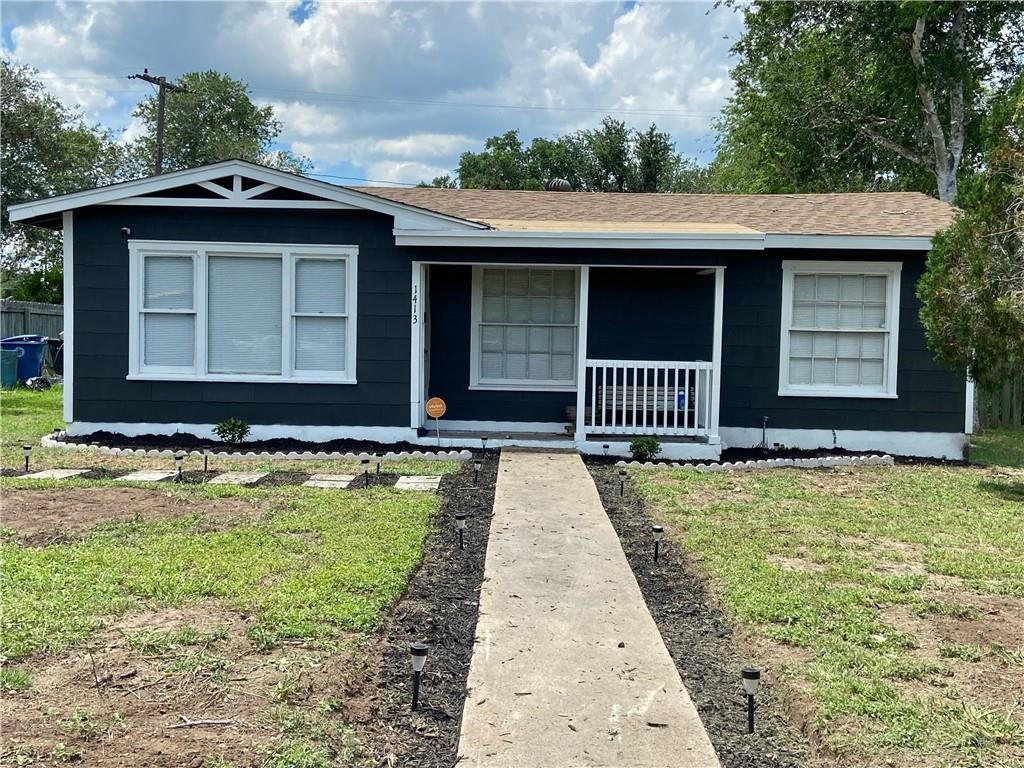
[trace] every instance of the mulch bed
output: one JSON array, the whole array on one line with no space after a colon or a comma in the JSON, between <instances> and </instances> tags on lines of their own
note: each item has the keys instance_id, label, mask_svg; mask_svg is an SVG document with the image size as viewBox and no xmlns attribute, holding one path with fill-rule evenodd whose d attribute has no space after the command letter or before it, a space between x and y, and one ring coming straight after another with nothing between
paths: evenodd
<instances>
[{"instance_id":1,"label":"mulch bed","mask_svg":"<svg viewBox=\"0 0 1024 768\"><path fill-rule=\"evenodd\" d=\"M474 484L472 462L465 462L458 473L444 476L440 488L440 506L436 524L427 537L422 564L413 575L402 598L386 618L380 631L382 654L378 669L378 687L366 721L357 725L357 733L365 744L371 745L377 765L416 768L448 768L456 764L461 718L479 608L479 599L497 475L498 453L490 450L481 470L478 484ZM411 683L409 643L419 640L429 644L430 650L422 682L419 712L410 711ZM454 524L454 512L467 513L466 550L460 551Z\"/></svg>"},{"instance_id":2,"label":"mulch bed","mask_svg":"<svg viewBox=\"0 0 1024 768\"><path fill-rule=\"evenodd\" d=\"M807 744L788 721L785 710L773 694L772 686L762 678L757 699L756 734L746 735L746 705L738 672L747 663L730 623L709 594L706 580L691 567L683 553L669 541L663 542L657 566L653 562L651 523L643 504L627 482L625 495L620 497L618 472L605 464L587 462L608 515L621 540L622 546L652 615L709 734L724 768L795 768L809 764Z\"/></svg>"},{"instance_id":3,"label":"mulch bed","mask_svg":"<svg viewBox=\"0 0 1024 768\"><path fill-rule=\"evenodd\" d=\"M372 453L428 451L432 448L405 442L385 443L347 439L340 439L324 442L311 442L282 438L231 444L199 437L189 433L177 433L173 435L149 435L131 436L103 431L99 431L85 435L57 438L64 442L119 448L155 450L181 450L185 451L206 449L224 452L331 452Z\"/></svg>"},{"instance_id":4,"label":"mulch bed","mask_svg":"<svg viewBox=\"0 0 1024 768\"><path fill-rule=\"evenodd\" d=\"M653 463L707 465L717 463L755 461L774 459L795 459L879 455L887 453L883 451L853 451L839 448L827 449L785 449L771 450L759 448L728 448L722 451L719 459L701 459L675 460L655 459ZM968 466L969 461L908 456L890 454L896 464L919 465ZM622 461L630 461L629 457L613 456L586 456L585 461L592 466L610 466Z\"/></svg>"}]
</instances>

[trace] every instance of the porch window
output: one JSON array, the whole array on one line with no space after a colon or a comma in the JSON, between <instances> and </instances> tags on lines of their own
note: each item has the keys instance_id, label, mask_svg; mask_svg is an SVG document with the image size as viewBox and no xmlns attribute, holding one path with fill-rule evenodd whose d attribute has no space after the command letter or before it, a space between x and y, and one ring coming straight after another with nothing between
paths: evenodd
<instances>
[{"instance_id":1,"label":"porch window","mask_svg":"<svg viewBox=\"0 0 1024 768\"><path fill-rule=\"evenodd\" d=\"M132 266L130 285L131 303L137 314L129 333L130 357L129 378L183 380L266 381L355 383L355 282L357 249L353 246L307 246L159 241L132 241L128 244Z\"/></svg>"},{"instance_id":2,"label":"porch window","mask_svg":"<svg viewBox=\"0 0 1024 768\"><path fill-rule=\"evenodd\" d=\"M783 266L783 297L779 395L896 398L896 382L900 263L784 261Z\"/></svg>"},{"instance_id":3,"label":"porch window","mask_svg":"<svg viewBox=\"0 0 1024 768\"><path fill-rule=\"evenodd\" d=\"M474 271L473 305L472 386L520 388L575 388L578 321L578 270L562 268L476 267Z\"/></svg>"}]
</instances>

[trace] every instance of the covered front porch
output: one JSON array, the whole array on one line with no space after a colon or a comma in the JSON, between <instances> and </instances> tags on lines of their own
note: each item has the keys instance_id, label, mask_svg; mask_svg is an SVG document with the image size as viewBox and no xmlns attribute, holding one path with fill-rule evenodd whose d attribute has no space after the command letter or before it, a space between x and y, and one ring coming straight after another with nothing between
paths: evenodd
<instances>
[{"instance_id":1,"label":"covered front porch","mask_svg":"<svg viewBox=\"0 0 1024 768\"><path fill-rule=\"evenodd\" d=\"M725 267L716 264L684 266L475 262L461 263L433 261L413 263L410 423L425 444L447 447L478 447L483 435L494 448L506 445L576 449L589 454L628 455L628 444L637 437L653 436L661 443L663 459L714 459L721 453L718 425ZM427 416L423 405L429 397L442 397L448 408L438 421Z\"/></svg>"}]
</instances>

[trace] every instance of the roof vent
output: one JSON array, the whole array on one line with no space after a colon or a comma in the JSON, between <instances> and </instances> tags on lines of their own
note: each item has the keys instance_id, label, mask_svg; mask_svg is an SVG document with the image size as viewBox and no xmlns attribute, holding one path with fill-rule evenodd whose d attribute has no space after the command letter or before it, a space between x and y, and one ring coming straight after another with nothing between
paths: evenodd
<instances>
[{"instance_id":1,"label":"roof vent","mask_svg":"<svg viewBox=\"0 0 1024 768\"><path fill-rule=\"evenodd\" d=\"M572 191L572 185L568 180L561 178L555 178L545 182L545 190L551 192L567 192Z\"/></svg>"}]
</instances>

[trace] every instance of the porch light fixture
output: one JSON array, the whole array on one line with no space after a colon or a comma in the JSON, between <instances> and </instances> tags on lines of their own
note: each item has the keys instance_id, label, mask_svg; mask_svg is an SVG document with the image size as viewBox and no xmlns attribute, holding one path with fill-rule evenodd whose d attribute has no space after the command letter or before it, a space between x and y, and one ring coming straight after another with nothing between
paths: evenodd
<instances>
[{"instance_id":1,"label":"porch light fixture","mask_svg":"<svg viewBox=\"0 0 1024 768\"><path fill-rule=\"evenodd\" d=\"M369 488L369 473L368 471L370 460L368 456L364 456L360 459L364 472L364 488Z\"/></svg>"},{"instance_id":2,"label":"porch light fixture","mask_svg":"<svg viewBox=\"0 0 1024 768\"><path fill-rule=\"evenodd\" d=\"M654 545L654 555L653 559L656 564L659 560L659 556L660 544L663 538L664 530L662 525L654 524L656 525L652 525L652 534Z\"/></svg>"},{"instance_id":3,"label":"porch light fixture","mask_svg":"<svg viewBox=\"0 0 1024 768\"><path fill-rule=\"evenodd\" d=\"M464 550L464 533L466 526L467 515L463 512L457 512L455 515L455 522L458 533L460 550Z\"/></svg>"},{"instance_id":4,"label":"porch light fixture","mask_svg":"<svg viewBox=\"0 0 1024 768\"><path fill-rule=\"evenodd\" d=\"M741 671L741 678L747 701L747 733L750 734L754 733L754 719L755 697L757 691L761 673L759 669L754 667L744 667Z\"/></svg>"},{"instance_id":5,"label":"porch light fixture","mask_svg":"<svg viewBox=\"0 0 1024 768\"><path fill-rule=\"evenodd\" d=\"M619 469L618 475L620 482L620 497L624 495L624 487L627 475L627 470L623 467Z\"/></svg>"},{"instance_id":6,"label":"porch light fixture","mask_svg":"<svg viewBox=\"0 0 1024 768\"><path fill-rule=\"evenodd\" d=\"M475 459L473 463L474 465L474 484L478 484L479 480L479 474L481 469L482 463L482 459Z\"/></svg>"},{"instance_id":7,"label":"porch light fixture","mask_svg":"<svg viewBox=\"0 0 1024 768\"><path fill-rule=\"evenodd\" d=\"M29 470L30 460L30 456L33 446L30 444L24 444L22 447L22 451L24 459L24 471L27 473Z\"/></svg>"},{"instance_id":8,"label":"porch light fixture","mask_svg":"<svg viewBox=\"0 0 1024 768\"><path fill-rule=\"evenodd\" d=\"M609 444L605 443L606 444L602 444L603 455L607 456L608 454L609 448Z\"/></svg>"},{"instance_id":9,"label":"porch light fixture","mask_svg":"<svg viewBox=\"0 0 1024 768\"><path fill-rule=\"evenodd\" d=\"M426 663L429 646L422 642L412 642L409 647L413 671L412 682L412 695L411 710L418 710L419 700L419 692L421 676Z\"/></svg>"},{"instance_id":10,"label":"porch light fixture","mask_svg":"<svg viewBox=\"0 0 1024 768\"><path fill-rule=\"evenodd\" d=\"M180 482L182 479L182 469L184 458L184 454L178 453L173 456L177 475L176 479Z\"/></svg>"}]
</instances>

